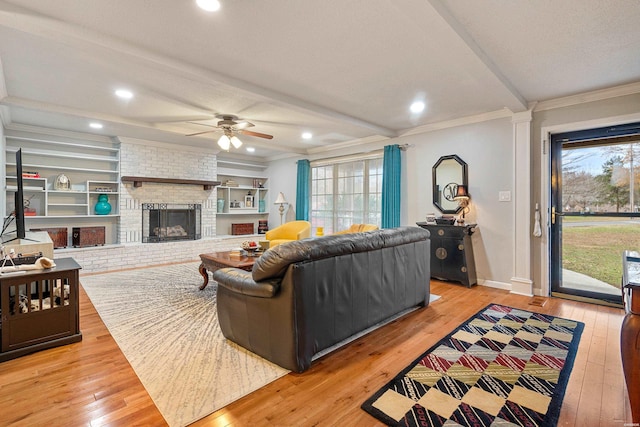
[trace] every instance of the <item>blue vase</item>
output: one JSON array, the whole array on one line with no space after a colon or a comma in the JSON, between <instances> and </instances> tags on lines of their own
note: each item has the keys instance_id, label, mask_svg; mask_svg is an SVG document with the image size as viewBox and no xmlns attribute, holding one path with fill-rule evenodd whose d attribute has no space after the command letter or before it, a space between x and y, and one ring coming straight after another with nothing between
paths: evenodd
<instances>
[{"instance_id":1,"label":"blue vase","mask_svg":"<svg viewBox=\"0 0 640 427\"><path fill-rule=\"evenodd\" d=\"M95 206L94 210L96 215L108 215L111 211L112 207L108 201L108 197L106 194L102 194L98 196L98 201Z\"/></svg>"},{"instance_id":2,"label":"blue vase","mask_svg":"<svg viewBox=\"0 0 640 427\"><path fill-rule=\"evenodd\" d=\"M259 212L261 212L261 213L266 211L266 205L265 200L261 200L263 199L259 200Z\"/></svg>"}]
</instances>

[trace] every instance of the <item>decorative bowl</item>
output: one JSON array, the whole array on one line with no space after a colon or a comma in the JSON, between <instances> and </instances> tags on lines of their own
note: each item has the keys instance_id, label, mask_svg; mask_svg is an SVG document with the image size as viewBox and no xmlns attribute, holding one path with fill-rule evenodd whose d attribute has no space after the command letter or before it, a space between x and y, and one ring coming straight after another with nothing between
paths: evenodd
<instances>
[{"instance_id":1,"label":"decorative bowl","mask_svg":"<svg viewBox=\"0 0 640 427\"><path fill-rule=\"evenodd\" d=\"M253 255L260 247L257 242L251 241L243 241L241 245L242 249L246 251L250 254Z\"/></svg>"}]
</instances>

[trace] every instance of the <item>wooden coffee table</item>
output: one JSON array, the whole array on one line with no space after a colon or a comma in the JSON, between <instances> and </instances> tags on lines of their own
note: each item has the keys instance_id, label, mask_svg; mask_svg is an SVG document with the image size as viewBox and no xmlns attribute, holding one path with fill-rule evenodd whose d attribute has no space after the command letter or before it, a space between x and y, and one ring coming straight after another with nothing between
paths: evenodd
<instances>
[{"instance_id":1,"label":"wooden coffee table","mask_svg":"<svg viewBox=\"0 0 640 427\"><path fill-rule=\"evenodd\" d=\"M258 256L230 256L230 251L221 251L212 253L200 254L201 262L199 269L200 274L203 276L204 282L198 289L203 290L208 285L209 277L208 272L213 272L221 268L233 267L248 271L251 271L257 257Z\"/></svg>"}]
</instances>

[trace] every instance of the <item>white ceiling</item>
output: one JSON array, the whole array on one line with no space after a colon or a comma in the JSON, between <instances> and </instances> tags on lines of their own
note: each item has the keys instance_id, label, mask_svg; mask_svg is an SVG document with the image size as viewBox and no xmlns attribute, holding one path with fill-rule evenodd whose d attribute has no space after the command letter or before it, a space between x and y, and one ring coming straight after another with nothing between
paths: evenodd
<instances>
[{"instance_id":1,"label":"white ceiling","mask_svg":"<svg viewBox=\"0 0 640 427\"><path fill-rule=\"evenodd\" d=\"M397 136L421 126L506 109L515 112L526 110L532 102L548 100L640 81L640 0L268 0L220 0L223 8L215 13L204 12L191 0L0 0L0 97L5 125L23 124L212 147L219 132L191 138L183 135L206 130L203 124L216 124L216 114L234 114L255 124L253 131L275 135L272 140L241 136L246 146L256 147L255 154L244 153L258 160L272 159L290 153L314 153L336 144L372 141ZM112 95L121 86L132 90L136 97L126 103ZM408 105L419 98L428 105L421 115L411 115ZM105 125L101 131L90 131L88 122L97 119ZM300 137L304 130L314 134L308 142Z\"/></svg>"}]
</instances>

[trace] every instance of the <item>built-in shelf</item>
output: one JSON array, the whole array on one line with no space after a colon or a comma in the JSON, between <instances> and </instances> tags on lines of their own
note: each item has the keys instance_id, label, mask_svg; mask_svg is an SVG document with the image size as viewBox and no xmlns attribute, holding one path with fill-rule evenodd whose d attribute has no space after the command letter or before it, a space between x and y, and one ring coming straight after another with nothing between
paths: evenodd
<instances>
[{"instance_id":1,"label":"built-in shelf","mask_svg":"<svg viewBox=\"0 0 640 427\"><path fill-rule=\"evenodd\" d=\"M180 184L187 185L202 185L205 190L211 190L216 186L221 185L219 181L194 180L186 179L157 178L149 177L123 176L121 179L122 183L132 182L134 187L141 187L143 182L152 183Z\"/></svg>"},{"instance_id":2,"label":"built-in shelf","mask_svg":"<svg viewBox=\"0 0 640 427\"><path fill-rule=\"evenodd\" d=\"M77 135L58 134L48 135L48 131L38 132L11 130L5 133L4 157L5 189L5 216L15 209L15 195L18 180L15 153L21 149L22 170L37 173L37 177L22 177L24 196L24 201L28 201L29 209L25 213L25 229L36 228L68 229L80 226L96 226L105 227L105 244L114 244L118 242L118 229L120 198L120 157L119 142L107 137L89 135L85 138ZM112 209L109 215L96 215L94 208L101 194L107 194ZM57 184L62 175L66 176L69 187Z\"/></svg>"}]
</instances>

